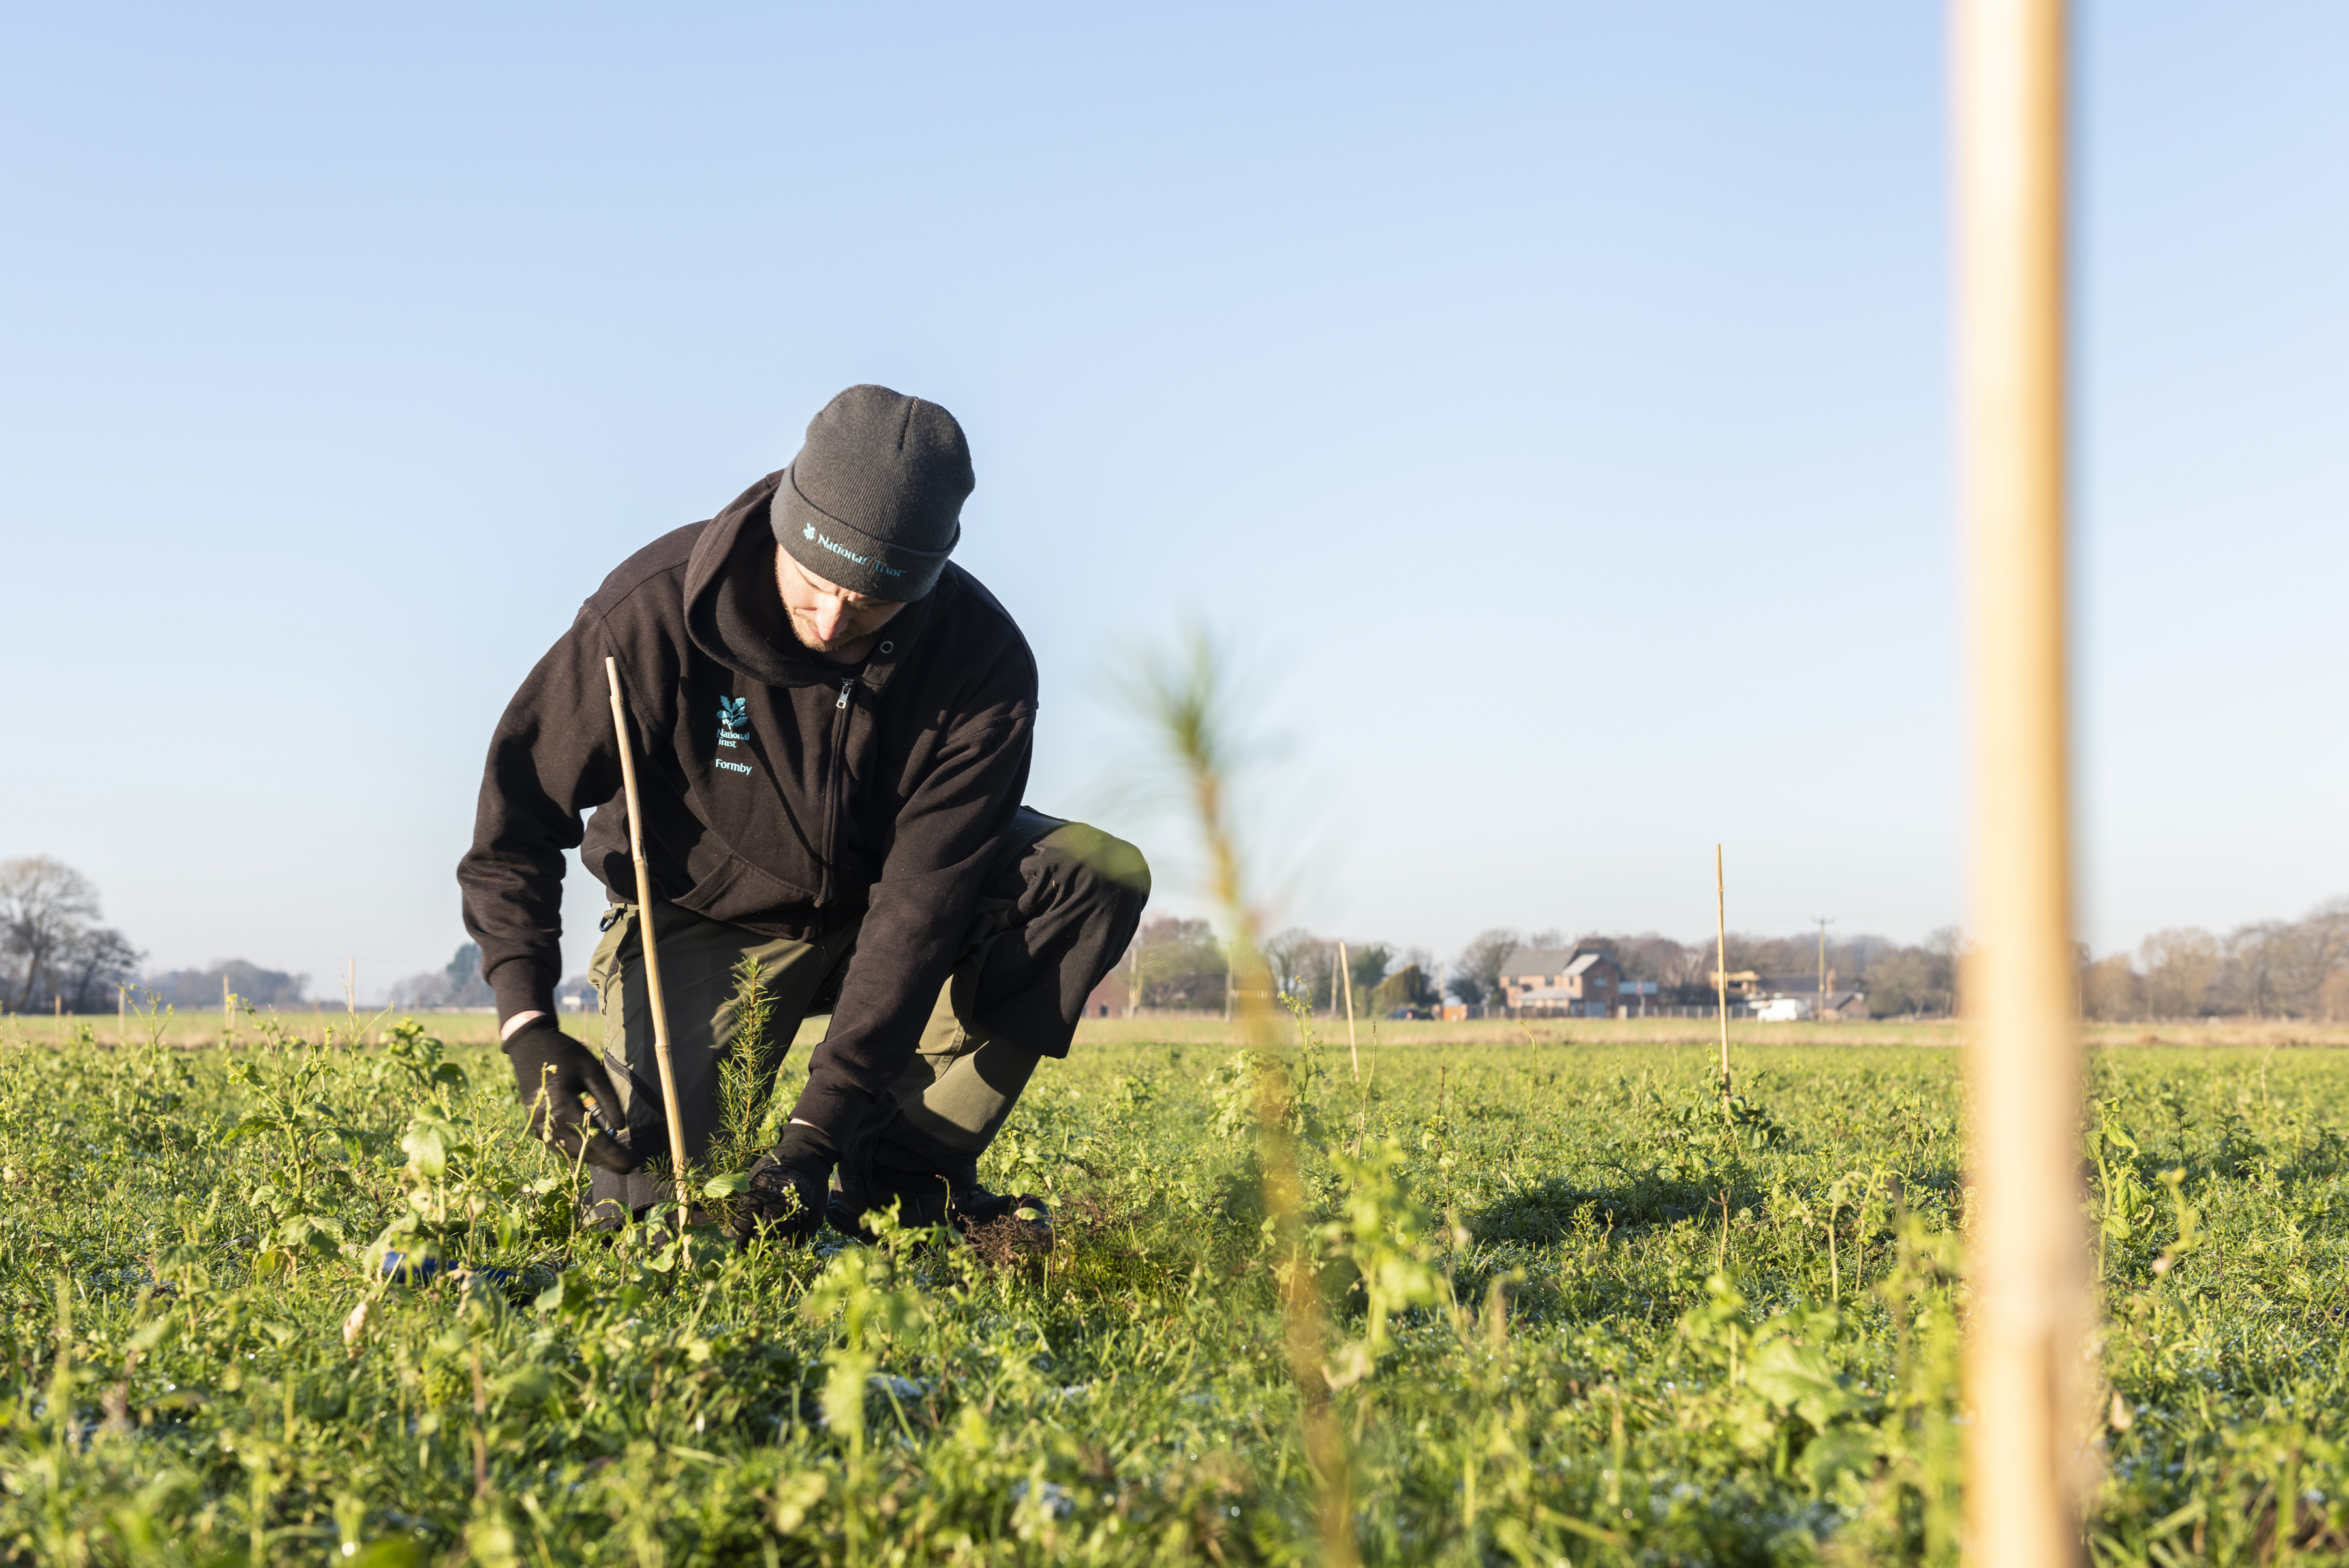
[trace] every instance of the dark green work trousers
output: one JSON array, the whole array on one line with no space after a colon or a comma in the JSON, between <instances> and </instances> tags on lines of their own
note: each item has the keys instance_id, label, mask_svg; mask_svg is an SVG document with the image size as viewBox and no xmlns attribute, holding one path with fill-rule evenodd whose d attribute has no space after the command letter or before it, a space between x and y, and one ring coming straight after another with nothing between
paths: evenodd
<instances>
[{"instance_id":1,"label":"dark green work trousers","mask_svg":"<svg viewBox=\"0 0 2349 1568\"><path fill-rule=\"evenodd\" d=\"M1150 884L1146 864L1135 847L1091 827L1022 808L983 893L914 1054L856 1147L843 1151L843 1185L934 1174L966 1178L1005 1122L1041 1056L1065 1056L1086 997L1123 954L1138 925ZM804 1017L828 1010L856 955L856 922L805 941L763 936L665 905L654 916L674 1073L688 1158L702 1160L720 1126L720 1067L745 1023L734 1006L737 965L755 955L766 978L768 1040L790 1043ZM664 1157L669 1148L642 962L641 910L615 904L589 971L601 1000L605 1064L621 1096L632 1147ZM670 1196L667 1177L645 1170L626 1176L592 1171L592 1201L598 1219L636 1212ZM774 1096L788 1107L802 1075L790 1073L786 1055Z\"/></svg>"}]
</instances>

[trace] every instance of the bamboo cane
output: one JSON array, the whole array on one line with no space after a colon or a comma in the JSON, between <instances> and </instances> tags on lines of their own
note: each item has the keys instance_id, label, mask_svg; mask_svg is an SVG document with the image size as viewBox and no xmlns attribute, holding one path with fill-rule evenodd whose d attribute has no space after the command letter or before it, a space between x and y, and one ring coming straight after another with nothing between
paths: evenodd
<instances>
[{"instance_id":1,"label":"bamboo cane","mask_svg":"<svg viewBox=\"0 0 2349 1568\"><path fill-rule=\"evenodd\" d=\"M647 994L652 1019L657 1071L666 1115L672 1162L672 1189L680 1235L686 1228L688 1199L684 1189L687 1169L685 1143L672 1064L654 926L652 888L643 848L639 799L625 699L615 657L605 660L616 741L621 764Z\"/></svg>"},{"instance_id":2,"label":"bamboo cane","mask_svg":"<svg viewBox=\"0 0 2349 1568\"><path fill-rule=\"evenodd\" d=\"M1350 977L1346 945L1341 940L1338 944L1338 966L1340 986L1343 992L1353 1079L1359 1084L1361 1076L1350 988Z\"/></svg>"},{"instance_id":3,"label":"bamboo cane","mask_svg":"<svg viewBox=\"0 0 2349 1568\"><path fill-rule=\"evenodd\" d=\"M1968 538L1973 738L1971 916L1977 946L1967 972L1975 1140L1971 1153L1974 1302L1965 1349L1968 1554L2000 1568L2054 1568L2084 1562L2075 1459L2088 1293L2076 1147L2082 1093L2070 913L2064 540L2065 5L2063 0L1956 0L1954 26L1961 512Z\"/></svg>"},{"instance_id":4,"label":"bamboo cane","mask_svg":"<svg viewBox=\"0 0 2349 1568\"><path fill-rule=\"evenodd\" d=\"M1716 985L1722 1093L1725 1116L1729 1116L1732 1098L1731 1075L1726 1001L1727 975L1725 944L1725 885L1722 845L1716 843L1716 897L1717 939Z\"/></svg>"}]
</instances>

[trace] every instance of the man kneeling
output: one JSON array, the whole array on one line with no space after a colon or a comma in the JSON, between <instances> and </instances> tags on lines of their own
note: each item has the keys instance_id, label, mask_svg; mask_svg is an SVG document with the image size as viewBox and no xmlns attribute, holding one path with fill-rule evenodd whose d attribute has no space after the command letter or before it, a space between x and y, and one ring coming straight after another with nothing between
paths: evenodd
<instances>
[{"instance_id":1,"label":"man kneeling","mask_svg":"<svg viewBox=\"0 0 2349 1568\"><path fill-rule=\"evenodd\" d=\"M908 1220L984 1223L1008 1206L978 1186L976 1166L1042 1056L1065 1056L1086 997L1126 949L1148 896L1148 868L1131 844L1024 806L1037 699L1035 661L1012 618L974 577L948 562L973 477L965 434L945 409L874 386L848 389L818 413L791 466L757 483L715 518L667 534L619 566L522 684L492 736L471 848L458 867L466 921L498 1002L502 1035L535 1133L593 1167L592 1202L611 1220L671 1196L669 1181L637 1170L645 1156L667 1147L641 960L648 899L669 1024L673 1073L688 1159L704 1158L718 1129L720 1064L745 1021L732 1015L736 964L754 955L767 978L769 1038L789 1041L804 1015L828 1007L833 1018L779 1144L753 1168L750 1205L772 1232L800 1239L901 1199ZM606 1025L601 1060L555 1027L564 854L576 846L612 898L592 968ZM636 886L604 660L616 659L632 721L649 888ZM586 1096L621 1138L590 1123Z\"/></svg>"}]
</instances>

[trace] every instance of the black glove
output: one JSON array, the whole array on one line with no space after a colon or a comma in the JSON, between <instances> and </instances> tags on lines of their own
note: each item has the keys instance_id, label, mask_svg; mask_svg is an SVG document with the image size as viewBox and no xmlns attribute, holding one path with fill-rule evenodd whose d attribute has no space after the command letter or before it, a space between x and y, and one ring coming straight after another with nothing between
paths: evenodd
<instances>
[{"instance_id":1,"label":"black glove","mask_svg":"<svg viewBox=\"0 0 2349 1568\"><path fill-rule=\"evenodd\" d=\"M621 1104L598 1057L562 1033L551 1017L534 1020L502 1043L513 1068L521 1103L529 1109L531 1132L574 1158L582 1157L582 1127L593 1129L583 1145L585 1162L609 1171L626 1174L637 1168L642 1159L602 1128L619 1125ZM582 1096L594 1096L602 1127L597 1127Z\"/></svg>"},{"instance_id":2,"label":"black glove","mask_svg":"<svg viewBox=\"0 0 2349 1568\"><path fill-rule=\"evenodd\" d=\"M751 1235L800 1243L812 1238L822 1227L826 1210L831 1173L839 1158L837 1149L823 1132L805 1124L789 1124L776 1147L752 1165L746 1200L752 1217Z\"/></svg>"}]
</instances>

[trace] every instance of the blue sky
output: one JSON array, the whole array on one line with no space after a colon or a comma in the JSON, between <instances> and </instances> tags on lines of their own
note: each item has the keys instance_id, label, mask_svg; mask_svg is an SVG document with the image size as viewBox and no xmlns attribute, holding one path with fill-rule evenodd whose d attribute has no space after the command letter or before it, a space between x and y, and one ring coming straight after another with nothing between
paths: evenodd
<instances>
[{"instance_id":1,"label":"blue sky","mask_svg":"<svg viewBox=\"0 0 2349 1568\"><path fill-rule=\"evenodd\" d=\"M1254 779L1261 858L1285 919L1449 952L1484 926L1707 929L1712 844L1727 843L1733 925L1920 935L1961 916L1941 15L1936 6L1108 7L145 7L16 6L0 22L0 543L15 719L0 782L0 854L52 853L85 869L157 966L238 955L319 977L356 956L363 992L447 959L484 741L511 689L613 564L788 460L809 415L843 384L874 379L943 401L969 429L979 474L960 557L1019 616L1045 669L1035 803L1139 838L1182 909L1181 829L1133 804L1141 749L1112 693L1135 653L1197 619L1225 638L1275 757ZM2145 4L2087 10L2080 36L2079 678L2083 919L2100 950L2175 923L2228 927L2349 892L2349 828L2332 799L2349 749L2333 604L2349 562L2349 224L2339 7Z\"/></svg>"}]
</instances>

